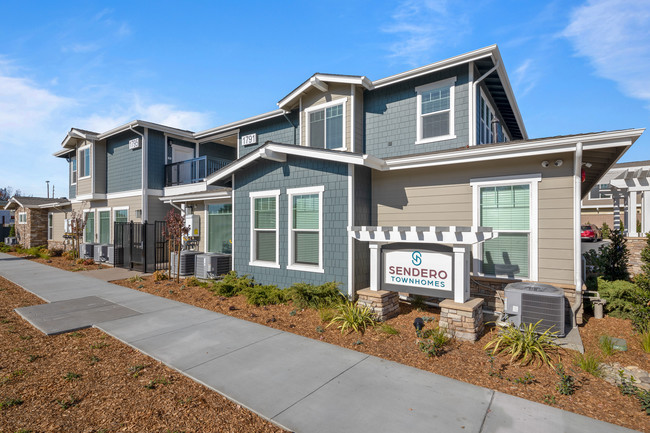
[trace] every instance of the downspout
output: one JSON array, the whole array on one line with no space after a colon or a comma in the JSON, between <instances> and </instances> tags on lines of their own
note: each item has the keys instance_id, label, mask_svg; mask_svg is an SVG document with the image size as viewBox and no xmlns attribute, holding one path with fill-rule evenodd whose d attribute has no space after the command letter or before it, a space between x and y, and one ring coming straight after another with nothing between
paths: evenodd
<instances>
[{"instance_id":1,"label":"downspout","mask_svg":"<svg viewBox=\"0 0 650 433\"><path fill-rule=\"evenodd\" d=\"M181 212L182 216L183 214L184 216L185 210L178 206L174 204L173 200L170 199L168 203L173 207L177 209Z\"/></svg>"},{"instance_id":2,"label":"downspout","mask_svg":"<svg viewBox=\"0 0 650 433\"><path fill-rule=\"evenodd\" d=\"M493 67L476 80L475 80L473 84L472 95L472 106L473 108L471 113L472 141L470 144L470 146L477 144L476 135L477 124L476 120L476 116L477 108L476 104L478 84L490 75L500 66L500 62L498 60Z\"/></svg>"},{"instance_id":3,"label":"downspout","mask_svg":"<svg viewBox=\"0 0 650 433\"><path fill-rule=\"evenodd\" d=\"M145 208L145 171L144 169L146 160L144 150L145 146L144 145L145 140L145 136L133 128L133 125L129 125L129 129L141 137L142 141L142 153L141 176L141 201L142 217L141 219L143 223L146 219Z\"/></svg>"},{"instance_id":4,"label":"downspout","mask_svg":"<svg viewBox=\"0 0 650 433\"><path fill-rule=\"evenodd\" d=\"M572 309L573 328L577 328L577 314L582 305L582 284L583 286L582 273L583 268L582 264L580 226L581 216L581 173L582 167L583 145L581 141L576 144L576 150L574 162L574 228L573 232L574 242L574 269L576 296Z\"/></svg>"}]
</instances>

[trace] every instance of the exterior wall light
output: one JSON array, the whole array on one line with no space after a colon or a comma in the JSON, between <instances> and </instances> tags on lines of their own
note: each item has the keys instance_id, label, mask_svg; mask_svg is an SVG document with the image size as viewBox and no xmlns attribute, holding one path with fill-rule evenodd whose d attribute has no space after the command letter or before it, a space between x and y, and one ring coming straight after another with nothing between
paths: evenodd
<instances>
[{"instance_id":1,"label":"exterior wall light","mask_svg":"<svg viewBox=\"0 0 650 433\"><path fill-rule=\"evenodd\" d=\"M559 159L554 162L554 164L557 168L558 167L562 166L563 162L563 160L561 159Z\"/></svg>"},{"instance_id":2,"label":"exterior wall light","mask_svg":"<svg viewBox=\"0 0 650 433\"><path fill-rule=\"evenodd\" d=\"M545 160L541 162L541 166L545 168L546 168L550 165L549 161Z\"/></svg>"}]
</instances>

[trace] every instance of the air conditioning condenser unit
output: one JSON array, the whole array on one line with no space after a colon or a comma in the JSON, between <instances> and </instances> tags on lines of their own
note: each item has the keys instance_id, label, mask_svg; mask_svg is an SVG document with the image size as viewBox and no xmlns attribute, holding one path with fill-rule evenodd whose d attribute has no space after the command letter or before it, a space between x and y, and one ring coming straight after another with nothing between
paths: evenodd
<instances>
[{"instance_id":1,"label":"air conditioning condenser unit","mask_svg":"<svg viewBox=\"0 0 650 433\"><path fill-rule=\"evenodd\" d=\"M548 330L557 331L559 336L565 336L565 297L562 289L546 284L522 282L508 284L505 288L505 312L508 316L508 320L516 326L532 324L540 322L537 328L538 333Z\"/></svg>"}]
</instances>

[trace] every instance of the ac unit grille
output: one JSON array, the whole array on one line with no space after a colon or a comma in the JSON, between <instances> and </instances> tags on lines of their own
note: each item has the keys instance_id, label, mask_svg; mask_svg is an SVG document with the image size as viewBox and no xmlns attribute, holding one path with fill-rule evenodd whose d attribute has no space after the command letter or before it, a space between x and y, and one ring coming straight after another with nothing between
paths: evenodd
<instances>
[{"instance_id":1,"label":"ac unit grille","mask_svg":"<svg viewBox=\"0 0 650 433\"><path fill-rule=\"evenodd\" d=\"M195 275L199 278L207 279L210 278L215 278L221 275L227 274L231 269L231 255L214 253L196 255Z\"/></svg>"},{"instance_id":2,"label":"ac unit grille","mask_svg":"<svg viewBox=\"0 0 650 433\"><path fill-rule=\"evenodd\" d=\"M192 275L194 274L195 266L195 262L196 256L201 252L189 251L181 251L180 260L180 271L179 275L183 276ZM172 275L177 272L178 260L177 253L172 252L171 257L171 269Z\"/></svg>"},{"instance_id":3,"label":"ac unit grille","mask_svg":"<svg viewBox=\"0 0 650 433\"><path fill-rule=\"evenodd\" d=\"M537 328L539 332L543 332L549 329L556 331L563 335L564 331L564 296L540 296L533 293L527 293L525 292L521 294L521 322L527 324L534 324L541 320Z\"/></svg>"}]
</instances>

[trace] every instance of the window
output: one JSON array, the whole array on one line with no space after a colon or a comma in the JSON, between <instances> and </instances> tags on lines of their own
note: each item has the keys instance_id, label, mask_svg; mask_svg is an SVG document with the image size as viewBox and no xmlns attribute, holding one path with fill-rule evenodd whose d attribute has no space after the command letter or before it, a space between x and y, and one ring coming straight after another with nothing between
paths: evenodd
<instances>
[{"instance_id":1,"label":"window","mask_svg":"<svg viewBox=\"0 0 650 433\"><path fill-rule=\"evenodd\" d=\"M124 209L114 209L114 222L121 223L129 222L128 221L128 208Z\"/></svg>"},{"instance_id":2,"label":"window","mask_svg":"<svg viewBox=\"0 0 650 433\"><path fill-rule=\"evenodd\" d=\"M492 143L494 140L494 132L492 126L492 121L496 118L495 111L487 99L482 89L480 93L479 116L479 144L483 144ZM510 141L500 122L497 127L497 138L496 142L501 142Z\"/></svg>"},{"instance_id":3,"label":"window","mask_svg":"<svg viewBox=\"0 0 650 433\"><path fill-rule=\"evenodd\" d=\"M497 238L485 241L474 251L475 257L479 257L478 270L484 274L510 278L537 279L537 183L541 179L541 175L528 175L482 180L471 180L474 191L476 216L475 220L478 226L491 227L498 234Z\"/></svg>"},{"instance_id":4,"label":"window","mask_svg":"<svg viewBox=\"0 0 650 433\"><path fill-rule=\"evenodd\" d=\"M590 199L612 199L612 193L611 189L610 184L599 184L593 188L590 192Z\"/></svg>"},{"instance_id":5,"label":"window","mask_svg":"<svg viewBox=\"0 0 650 433\"><path fill-rule=\"evenodd\" d=\"M91 163L90 158L90 146L79 149L79 178L82 178L90 176L90 167Z\"/></svg>"},{"instance_id":6,"label":"window","mask_svg":"<svg viewBox=\"0 0 650 433\"><path fill-rule=\"evenodd\" d=\"M337 149L345 149L345 106L348 98L344 98L324 104L319 105L305 110L308 116L308 128L309 146L314 148Z\"/></svg>"},{"instance_id":7,"label":"window","mask_svg":"<svg viewBox=\"0 0 650 433\"><path fill-rule=\"evenodd\" d=\"M277 231L279 190L250 193L251 201L251 218L252 222L251 245L251 265L273 267L279 268L278 255Z\"/></svg>"},{"instance_id":8,"label":"window","mask_svg":"<svg viewBox=\"0 0 650 433\"><path fill-rule=\"evenodd\" d=\"M106 244L110 243L110 210L102 210L98 212L99 226L99 244Z\"/></svg>"},{"instance_id":9,"label":"window","mask_svg":"<svg viewBox=\"0 0 650 433\"><path fill-rule=\"evenodd\" d=\"M84 241L87 243L94 243L95 238L94 235L95 230L94 227L94 211L85 212L86 223L84 233Z\"/></svg>"},{"instance_id":10,"label":"window","mask_svg":"<svg viewBox=\"0 0 650 433\"><path fill-rule=\"evenodd\" d=\"M448 79L418 87L416 88L417 96L417 144L456 138L455 137L454 126L454 84L457 77L453 77Z\"/></svg>"},{"instance_id":11,"label":"window","mask_svg":"<svg viewBox=\"0 0 650 433\"><path fill-rule=\"evenodd\" d=\"M289 206L289 269L317 272L323 272L322 265L322 242L321 207L323 186L289 189L287 190Z\"/></svg>"},{"instance_id":12,"label":"window","mask_svg":"<svg viewBox=\"0 0 650 433\"><path fill-rule=\"evenodd\" d=\"M70 163L71 171L71 184L76 184L77 180L77 161L76 156L72 156L71 159Z\"/></svg>"},{"instance_id":13,"label":"window","mask_svg":"<svg viewBox=\"0 0 650 433\"><path fill-rule=\"evenodd\" d=\"M232 253L232 204L208 204L208 252L228 254Z\"/></svg>"},{"instance_id":14,"label":"window","mask_svg":"<svg viewBox=\"0 0 650 433\"><path fill-rule=\"evenodd\" d=\"M21 224L26 224L27 222L27 213L25 212L19 212L18 215L18 223Z\"/></svg>"},{"instance_id":15,"label":"window","mask_svg":"<svg viewBox=\"0 0 650 433\"><path fill-rule=\"evenodd\" d=\"M49 240L53 240L53 213L48 213L48 222L47 239Z\"/></svg>"}]
</instances>

